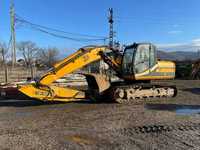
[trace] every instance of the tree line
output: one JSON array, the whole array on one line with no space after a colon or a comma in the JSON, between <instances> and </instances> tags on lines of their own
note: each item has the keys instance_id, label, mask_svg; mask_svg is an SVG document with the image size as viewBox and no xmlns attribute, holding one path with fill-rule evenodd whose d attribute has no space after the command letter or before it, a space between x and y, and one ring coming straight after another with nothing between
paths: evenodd
<instances>
[{"instance_id":1,"label":"tree line","mask_svg":"<svg viewBox=\"0 0 200 150\"><path fill-rule=\"evenodd\" d=\"M16 46L17 54L17 62L16 66L21 66L29 68L31 67L44 68L49 68L58 61L59 50L56 47L42 48L38 46L37 45L37 44L31 41L20 41L22 42L18 42ZM0 56L1 54L0 60L1 66L4 65L8 65L8 66L12 64L11 61L11 52L9 52L9 46L6 44L2 42L0 42Z\"/></svg>"}]
</instances>

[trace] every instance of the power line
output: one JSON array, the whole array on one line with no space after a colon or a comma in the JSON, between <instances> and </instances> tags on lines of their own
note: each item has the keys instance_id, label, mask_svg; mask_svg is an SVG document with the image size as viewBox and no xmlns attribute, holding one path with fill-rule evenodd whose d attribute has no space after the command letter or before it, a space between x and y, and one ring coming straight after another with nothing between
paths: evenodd
<instances>
[{"instance_id":1,"label":"power line","mask_svg":"<svg viewBox=\"0 0 200 150\"><path fill-rule=\"evenodd\" d=\"M16 16L16 22L21 23L21 25L24 24L28 25L30 27L35 30L51 35L59 38L64 38L69 40L78 41L80 42L83 41L87 42L92 41L104 41L108 38L100 36L98 36L88 35L76 33L73 33L60 30L51 28L49 27L44 26L32 23L29 21L28 21L17 15ZM90 38L75 38L59 34L58 33L71 34L71 35L75 36L88 37L92 37ZM56 32L57 32L57 33L53 33ZM52 32L53 30L54 32Z\"/></svg>"},{"instance_id":2,"label":"power line","mask_svg":"<svg viewBox=\"0 0 200 150\"><path fill-rule=\"evenodd\" d=\"M84 42L97 41L101 41L104 39L83 39L73 38L62 35L56 34L42 29L35 27L30 27L36 30L50 35L58 38L61 38L74 41L80 42Z\"/></svg>"},{"instance_id":3,"label":"power line","mask_svg":"<svg viewBox=\"0 0 200 150\"><path fill-rule=\"evenodd\" d=\"M43 28L49 30L62 33L69 34L77 36L89 37L98 38L107 38L102 36L98 36L83 34L75 33L63 31L61 30L52 28L45 26L32 23L31 22L24 19L18 15L15 15L18 17L16 19L20 21L25 22L29 24Z\"/></svg>"}]
</instances>

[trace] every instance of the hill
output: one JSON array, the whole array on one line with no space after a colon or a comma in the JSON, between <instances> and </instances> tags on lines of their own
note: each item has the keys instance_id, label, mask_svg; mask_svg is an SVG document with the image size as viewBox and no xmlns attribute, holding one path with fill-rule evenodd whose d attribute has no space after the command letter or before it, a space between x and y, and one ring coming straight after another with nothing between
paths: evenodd
<instances>
[{"instance_id":1,"label":"hill","mask_svg":"<svg viewBox=\"0 0 200 150\"><path fill-rule=\"evenodd\" d=\"M177 60L181 61L186 60L196 60L200 58L200 56L197 52L181 51L165 52L167 51L158 50L157 55L159 59L166 60Z\"/></svg>"}]
</instances>

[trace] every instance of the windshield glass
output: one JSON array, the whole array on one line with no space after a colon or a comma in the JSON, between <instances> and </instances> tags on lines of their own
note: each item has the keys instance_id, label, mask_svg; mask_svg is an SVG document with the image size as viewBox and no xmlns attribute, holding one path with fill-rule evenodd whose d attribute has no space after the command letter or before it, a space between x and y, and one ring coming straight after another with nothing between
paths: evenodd
<instances>
[{"instance_id":1,"label":"windshield glass","mask_svg":"<svg viewBox=\"0 0 200 150\"><path fill-rule=\"evenodd\" d=\"M133 59L134 51L135 53L134 47L130 47L130 48L125 49L123 60L123 66L122 64L123 73L126 74L132 74L133 72Z\"/></svg>"},{"instance_id":2,"label":"windshield glass","mask_svg":"<svg viewBox=\"0 0 200 150\"><path fill-rule=\"evenodd\" d=\"M143 45L139 45L137 49L137 52L135 56L135 61L134 65L135 67L135 71L136 73L140 73L148 69L149 69L149 59L150 61L149 57L150 51L149 52L150 48L150 45L149 44L145 44Z\"/></svg>"}]
</instances>

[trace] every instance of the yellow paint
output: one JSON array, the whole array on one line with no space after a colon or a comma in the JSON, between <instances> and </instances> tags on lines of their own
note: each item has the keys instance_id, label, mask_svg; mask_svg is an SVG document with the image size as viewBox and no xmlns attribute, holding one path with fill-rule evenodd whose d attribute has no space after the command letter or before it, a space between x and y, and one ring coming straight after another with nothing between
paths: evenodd
<instances>
[{"instance_id":1,"label":"yellow paint","mask_svg":"<svg viewBox=\"0 0 200 150\"><path fill-rule=\"evenodd\" d=\"M28 84L30 85L25 85L20 87L19 90L20 91L26 95L32 98L38 99L44 101L48 100L49 101L59 101L66 102L75 101L79 101L85 99L85 93L80 91L68 88L63 88L54 86L44 87L37 88L34 84Z\"/></svg>"},{"instance_id":2,"label":"yellow paint","mask_svg":"<svg viewBox=\"0 0 200 150\"><path fill-rule=\"evenodd\" d=\"M157 72L175 72L175 68L160 68L155 71Z\"/></svg>"},{"instance_id":3,"label":"yellow paint","mask_svg":"<svg viewBox=\"0 0 200 150\"><path fill-rule=\"evenodd\" d=\"M140 77L136 77L136 80L168 80L174 78L174 76L142 76Z\"/></svg>"},{"instance_id":4,"label":"yellow paint","mask_svg":"<svg viewBox=\"0 0 200 150\"><path fill-rule=\"evenodd\" d=\"M161 73L159 74L168 73L175 74L175 64L173 62L169 61L158 61L157 64L150 69L144 71L144 72L133 75L129 75L124 77L125 79L130 80L157 80L174 79L175 77L176 76L168 75L150 75L154 73L158 74Z\"/></svg>"}]
</instances>

